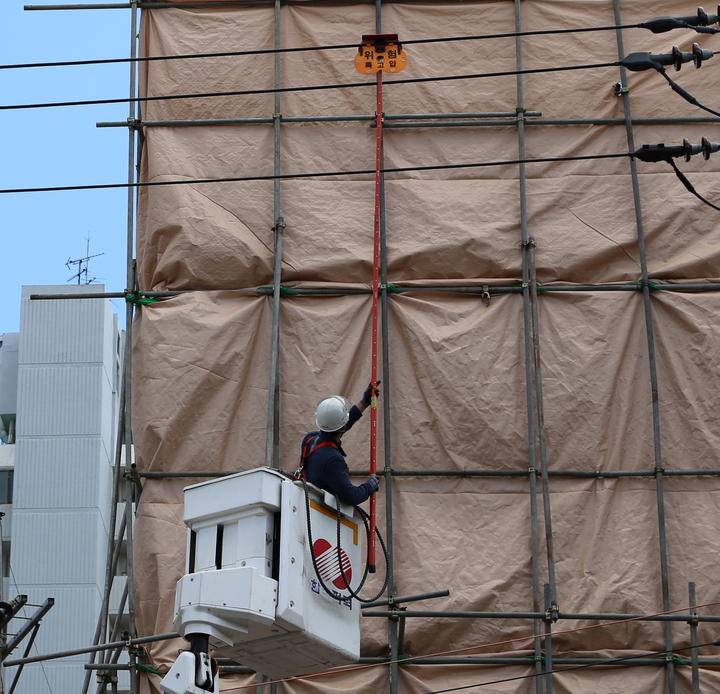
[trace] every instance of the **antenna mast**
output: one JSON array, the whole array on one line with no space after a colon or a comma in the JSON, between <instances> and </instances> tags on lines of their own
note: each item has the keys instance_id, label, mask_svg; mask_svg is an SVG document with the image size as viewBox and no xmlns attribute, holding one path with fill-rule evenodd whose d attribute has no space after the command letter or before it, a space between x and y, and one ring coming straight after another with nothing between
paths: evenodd
<instances>
[{"instance_id":1,"label":"antenna mast","mask_svg":"<svg viewBox=\"0 0 720 694\"><path fill-rule=\"evenodd\" d=\"M83 284L88 285L98 279L97 277L89 277L89 259L103 255L104 253L89 255L90 236L85 238L87 243L86 250L86 256L82 258L74 260L68 259L66 263L67 269L73 270L73 266L77 267L77 273L67 280L69 282L77 279L77 284L79 285ZM80 281L84 279L84 282Z\"/></svg>"}]
</instances>

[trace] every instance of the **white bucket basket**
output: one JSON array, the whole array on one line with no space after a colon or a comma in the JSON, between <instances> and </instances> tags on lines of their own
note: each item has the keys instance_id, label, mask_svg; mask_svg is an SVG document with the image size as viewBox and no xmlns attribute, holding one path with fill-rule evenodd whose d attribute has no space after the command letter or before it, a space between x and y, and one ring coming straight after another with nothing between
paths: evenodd
<instances>
[{"instance_id":1,"label":"white bucket basket","mask_svg":"<svg viewBox=\"0 0 720 694\"><path fill-rule=\"evenodd\" d=\"M207 634L218 657L228 657L273 679L309 673L358 661L360 641L360 604L350 596L346 581L355 589L363 574L364 524L355 508L340 504L340 553L343 569L341 573L337 544L338 518L335 497L308 484L313 549L321 578L333 596L324 591L313 566L307 532L306 501L302 485L269 468L260 468L185 488L185 522L189 526L186 574L177 584L174 626L183 636L194 633Z\"/></svg>"}]
</instances>

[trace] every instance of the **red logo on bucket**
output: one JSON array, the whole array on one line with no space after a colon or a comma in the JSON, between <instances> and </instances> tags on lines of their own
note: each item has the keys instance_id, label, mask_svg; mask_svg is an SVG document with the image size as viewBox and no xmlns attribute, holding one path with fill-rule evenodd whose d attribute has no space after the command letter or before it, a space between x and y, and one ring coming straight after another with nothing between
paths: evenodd
<instances>
[{"instance_id":1,"label":"red logo on bucket","mask_svg":"<svg viewBox=\"0 0 720 694\"><path fill-rule=\"evenodd\" d=\"M314 542L312 549L312 553L316 560L317 568L321 578L327 582L331 582L337 589L344 590L350 586L346 585L352 581L352 567L348 556L341 547L340 554L342 558L342 574L338 558L338 552L337 547L333 546L325 539L321 538Z\"/></svg>"}]
</instances>

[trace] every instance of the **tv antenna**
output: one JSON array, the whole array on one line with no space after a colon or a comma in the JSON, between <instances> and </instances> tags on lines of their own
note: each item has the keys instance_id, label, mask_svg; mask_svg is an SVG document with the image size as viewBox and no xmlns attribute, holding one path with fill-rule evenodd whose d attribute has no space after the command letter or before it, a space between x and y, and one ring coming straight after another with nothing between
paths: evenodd
<instances>
[{"instance_id":1,"label":"tv antenna","mask_svg":"<svg viewBox=\"0 0 720 694\"><path fill-rule=\"evenodd\" d=\"M94 277L89 277L89 259L103 255L105 253L90 255L89 251L90 241L90 236L86 237L87 242L86 251L86 256L82 258L74 260L68 258L66 265L71 271L74 266L77 270L76 274L66 281L70 282L76 278L78 286L82 284L88 285L100 278Z\"/></svg>"}]
</instances>

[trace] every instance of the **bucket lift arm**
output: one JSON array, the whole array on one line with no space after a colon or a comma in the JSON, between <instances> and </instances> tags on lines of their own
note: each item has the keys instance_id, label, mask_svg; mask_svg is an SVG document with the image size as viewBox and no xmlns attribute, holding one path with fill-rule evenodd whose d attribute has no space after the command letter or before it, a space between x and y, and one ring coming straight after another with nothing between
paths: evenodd
<instances>
[{"instance_id":1,"label":"bucket lift arm","mask_svg":"<svg viewBox=\"0 0 720 694\"><path fill-rule=\"evenodd\" d=\"M188 634L186 638L190 641L191 647L189 651L183 651L160 683L161 691L167 694L219 694L219 679L217 666L209 656L209 637L205 634Z\"/></svg>"}]
</instances>

